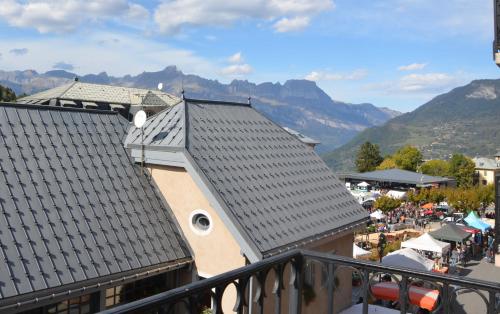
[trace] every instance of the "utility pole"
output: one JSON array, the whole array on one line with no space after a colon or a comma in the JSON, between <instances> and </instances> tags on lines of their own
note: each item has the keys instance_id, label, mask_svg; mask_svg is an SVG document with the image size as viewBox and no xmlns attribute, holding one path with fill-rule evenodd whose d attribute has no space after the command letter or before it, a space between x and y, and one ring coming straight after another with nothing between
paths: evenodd
<instances>
[{"instance_id":1,"label":"utility pole","mask_svg":"<svg viewBox=\"0 0 500 314\"><path fill-rule=\"evenodd\" d=\"M493 58L496 64L500 67L500 0L494 0L494 24L493 22L494 29L493 52Z\"/></svg>"},{"instance_id":2,"label":"utility pole","mask_svg":"<svg viewBox=\"0 0 500 314\"><path fill-rule=\"evenodd\" d=\"M496 173L495 176L495 237L494 246L495 262L495 266L500 267L500 173Z\"/></svg>"}]
</instances>

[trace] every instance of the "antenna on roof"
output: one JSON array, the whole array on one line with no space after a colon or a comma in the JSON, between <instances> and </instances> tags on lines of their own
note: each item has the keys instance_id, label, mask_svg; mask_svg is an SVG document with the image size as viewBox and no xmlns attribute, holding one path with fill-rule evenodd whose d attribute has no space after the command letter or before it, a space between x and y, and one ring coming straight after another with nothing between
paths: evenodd
<instances>
[{"instance_id":1,"label":"antenna on roof","mask_svg":"<svg viewBox=\"0 0 500 314\"><path fill-rule=\"evenodd\" d=\"M161 82L159 82L157 87L159 91L162 91L163 87L163 83Z\"/></svg>"},{"instance_id":2,"label":"antenna on roof","mask_svg":"<svg viewBox=\"0 0 500 314\"><path fill-rule=\"evenodd\" d=\"M251 96L248 96L247 102L249 106L250 104L251 106Z\"/></svg>"},{"instance_id":3,"label":"antenna on roof","mask_svg":"<svg viewBox=\"0 0 500 314\"><path fill-rule=\"evenodd\" d=\"M184 100L185 98L185 92L183 88L181 91L181 99Z\"/></svg>"},{"instance_id":4,"label":"antenna on roof","mask_svg":"<svg viewBox=\"0 0 500 314\"><path fill-rule=\"evenodd\" d=\"M143 108L144 95L137 95L142 98L141 99L141 108L134 116L134 124L136 128L140 128L141 130L141 175L145 174L144 173L144 163L145 157L144 144L143 139L144 141L144 132L143 127L146 121L147 117L147 115Z\"/></svg>"},{"instance_id":5,"label":"antenna on roof","mask_svg":"<svg viewBox=\"0 0 500 314\"><path fill-rule=\"evenodd\" d=\"M78 76L75 76L74 79L75 82L78 82L79 80Z\"/></svg>"}]
</instances>

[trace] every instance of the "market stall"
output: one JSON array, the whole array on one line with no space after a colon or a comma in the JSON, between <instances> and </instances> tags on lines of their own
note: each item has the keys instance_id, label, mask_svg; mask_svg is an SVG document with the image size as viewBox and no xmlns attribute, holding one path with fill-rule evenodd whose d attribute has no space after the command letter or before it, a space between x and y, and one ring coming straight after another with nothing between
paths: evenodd
<instances>
[{"instance_id":1,"label":"market stall","mask_svg":"<svg viewBox=\"0 0 500 314\"><path fill-rule=\"evenodd\" d=\"M404 248L390 253L382 258L382 264L390 266L394 266L410 268L418 270L422 270L431 271L434 266L434 261L428 259L419 254L412 249L408 248Z\"/></svg>"},{"instance_id":2,"label":"market stall","mask_svg":"<svg viewBox=\"0 0 500 314\"><path fill-rule=\"evenodd\" d=\"M365 250L361 248L355 244L353 242L353 258L357 258L365 256L370 256L372 253L369 251Z\"/></svg>"},{"instance_id":3,"label":"market stall","mask_svg":"<svg viewBox=\"0 0 500 314\"><path fill-rule=\"evenodd\" d=\"M386 216L381 210L377 210L373 212L370 215L370 216L372 219L381 220L386 218Z\"/></svg>"},{"instance_id":4,"label":"market stall","mask_svg":"<svg viewBox=\"0 0 500 314\"><path fill-rule=\"evenodd\" d=\"M413 238L408 240L401 243L401 248L408 248L421 251L424 251L437 253L441 256L450 250L450 244L434 239L429 233L425 233L417 238Z\"/></svg>"},{"instance_id":5,"label":"market stall","mask_svg":"<svg viewBox=\"0 0 500 314\"><path fill-rule=\"evenodd\" d=\"M463 230L457 225L452 223L444 224L440 229L434 231L428 232L432 237L441 241L444 241L461 243L470 238L471 234Z\"/></svg>"},{"instance_id":6,"label":"market stall","mask_svg":"<svg viewBox=\"0 0 500 314\"><path fill-rule=\"evenodd\" d=\"M471 211L468 215L464 220L468 225L472 227L480 230L483 232L487 231L487 230L491 229L491 226L488 224L482 221L474 211Z\"/></svg>"}]
</instances>

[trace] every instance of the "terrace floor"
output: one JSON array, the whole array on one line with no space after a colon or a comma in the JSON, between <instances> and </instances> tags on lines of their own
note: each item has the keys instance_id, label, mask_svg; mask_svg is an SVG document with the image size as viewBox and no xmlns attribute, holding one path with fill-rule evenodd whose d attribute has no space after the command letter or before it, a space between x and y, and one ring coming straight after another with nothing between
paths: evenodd
<instances>
[{"instance_id":1,"label":"terrace floor","mask_svg":"<svg viewBox=\"0 0 500 314\"><path fill-rule=\"evenodd\" d=\"M466 277L494 282L500 282L500 268L491 263L487 263L485 259L477 259L469 262L466 268L461 270L460 274ZM470 313L486 313L486 307L477 294L473 292L468 292L464 293L460 293L457 299L459 306L453 314Z\"/></svg>"}]
</instances>

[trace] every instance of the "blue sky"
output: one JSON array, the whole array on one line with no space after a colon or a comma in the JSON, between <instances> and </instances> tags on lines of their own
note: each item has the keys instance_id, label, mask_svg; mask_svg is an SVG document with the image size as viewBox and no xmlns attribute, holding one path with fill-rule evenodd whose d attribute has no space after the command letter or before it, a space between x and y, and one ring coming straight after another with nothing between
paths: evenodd
<instances>
[{"instance_id":1,"label":"blue sky","mask_svg":"<svg viewBox=\"0 0 500 314\"><path fill-rule=\"evenodd\" d=\"M334 99L354 103L368 102L402 111L412 110L436 95L478 78L498 78L500 71L492 62L492 0L355 0L171 0L167 1L83 0L0 0L0 70L16 70L33 69L42 72L56 68L63 68L81 74L105 71L111 75L137 74L143 71L158 71L169 65L177 65L183 72L195 74L227 83L234 79L247 79L254 82L283 82L289 79L312 79Z\"/></svg>"}]
</instances>

